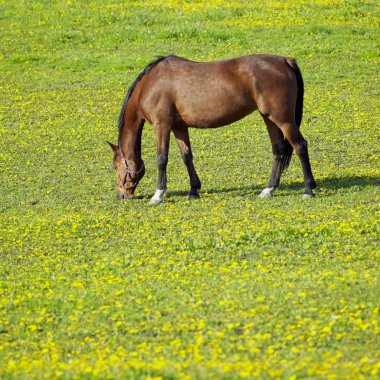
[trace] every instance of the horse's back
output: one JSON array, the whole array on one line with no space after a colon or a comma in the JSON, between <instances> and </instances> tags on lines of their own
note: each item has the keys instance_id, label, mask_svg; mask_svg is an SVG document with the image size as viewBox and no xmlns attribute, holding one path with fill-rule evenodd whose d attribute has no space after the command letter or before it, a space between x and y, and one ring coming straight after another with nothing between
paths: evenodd
<instances>
[{"instance_id":1,"label":"horse's back","mask_svg":"<svg viewBox=\"0 0 380 380\"><path fill-rule=\"evenodd\" d=\"M258 108L265 113L273 104L279 92L282 97L286 97L289 85L292 80L288 65L284 57L265 55L254 55L239 57L223 61L207 62L196 62L177 57L171 57L159 63L147 76L142 84L139 99L142 112L147 120L153 122L158 118L171 118L173 123L194 127L202 128L217 127L229 124L242 118Z\"/></svg>"}]
</instances>

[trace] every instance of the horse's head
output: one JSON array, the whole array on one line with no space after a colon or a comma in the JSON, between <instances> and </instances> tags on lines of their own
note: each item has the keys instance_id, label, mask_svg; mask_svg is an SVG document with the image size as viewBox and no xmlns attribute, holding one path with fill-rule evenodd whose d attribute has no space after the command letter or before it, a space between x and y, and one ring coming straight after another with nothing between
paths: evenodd
<instances>
[{"instance_id":1,"label":"horse's head","mask_svg":"<svg viewBox=\"0 0 380 380\"><path fill-rule=\"evenodd\" d=\"M143 161L141 159L141 166L134 171L128 168L125 158L121 156L121 153L119 147L113 144L108 142L114 154L113 164L117 174L117 180L115 188L117 195L118 199L129 199L133 198L135 190L139 182L143 177L145 173L145 166Z\"/></svg>"}]
</instances>

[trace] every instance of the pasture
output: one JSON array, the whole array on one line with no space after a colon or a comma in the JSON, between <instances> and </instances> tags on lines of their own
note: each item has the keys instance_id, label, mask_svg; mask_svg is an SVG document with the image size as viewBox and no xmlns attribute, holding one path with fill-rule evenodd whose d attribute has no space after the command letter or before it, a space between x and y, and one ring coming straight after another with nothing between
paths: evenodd
<instances>
[{"instance_id":1,"label":"pasture","mask_svg":"<svg viewBox=\"0 0 380 380\"><path fill-rule=\"evenodd\" d=\"M0 0L0 379L229 379L377 379L380 375L380 282L379 225L380 184L379 61L379 3L373 0L207 1ZM308 141L311 163L317 184L316 198L302 200L303 183L300 163L296 155L282 177L281 186L273 198L261 199L257 197L268 182L273 158L265 124L257 112L230 126L214 130L190 130L195 166L202 182L201 200L187 201L188 177L175 141L171 140L168 169L168 192L164 202L154 206L148 204L156 188L157 170L154 136L151 126L144 126L142 154L147 169L132 201L116 200L111 151L105 140L117 143L117 119L127 89L144 67L158 55L174 54L202 62L255 53L268 53L296 57L306 83L302 133Z\"/></svg>"}]
</instances>

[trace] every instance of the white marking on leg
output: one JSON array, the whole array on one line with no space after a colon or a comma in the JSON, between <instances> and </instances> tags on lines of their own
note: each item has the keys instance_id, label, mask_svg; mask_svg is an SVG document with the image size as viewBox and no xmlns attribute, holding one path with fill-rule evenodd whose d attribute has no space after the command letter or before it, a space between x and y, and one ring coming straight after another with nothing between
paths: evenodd
<instances>
[{"instance_id":1,"label":"white marking on leg","mask_svg":"<svg viewBox=\"0 0 380 380\"><path fill-rule=\"evenodd\" d=\"M275 192L275 187L268 187L264 189L263 190L260 194L259 197L262 198L268 197L272 197L274 192Z\"/></svg>"},{"instance_id":2,"label":"white marking on leg","mask_svg":"<svg viewBox=\"0 0 380 380\"><path fill-rule=\"evenodd\" d=\"M150 204L155 204L160 202L163 201L164 197L166 193L166 189L164 190L156 189L156 192L152 198L151 197Z\"/></svg>"}]
</instances>

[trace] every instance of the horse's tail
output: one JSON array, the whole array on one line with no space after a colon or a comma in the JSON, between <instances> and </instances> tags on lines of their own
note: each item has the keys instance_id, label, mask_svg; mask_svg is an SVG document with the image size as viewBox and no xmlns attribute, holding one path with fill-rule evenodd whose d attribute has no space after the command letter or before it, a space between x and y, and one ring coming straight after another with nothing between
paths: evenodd
<instances>
[{"instance_id":1,"label":"horse's tail","mask_svg":"<svg viewBox=\"0 0 380 380\"><path fill-rule=\"evenodd\" d=\"M304 83L302 75L299 67L295 59L287 59L287 62L293 71L296 77L297 85L297 95L296 104L295 115L296 123L299 129L302 119L303 113L304 91Z\"/></svg>"},{"instance_id":2,"label":"horse's tail","mask_svg":"<svg viewBox=\"0 0 380 380\"><path fill-rule=\"evenodd\" d=\"M295 59L290 58L285 60L294 73L296 77L297 85L297 94L295 110L295 119L298 129L302 121L303 111L304 85L303 78L299 67ZM290 163L293 152L293 148L289 141L285 139L285 150L281 158L280 169L281 173L287 169Z\"/></svg>"}]
</instances>

